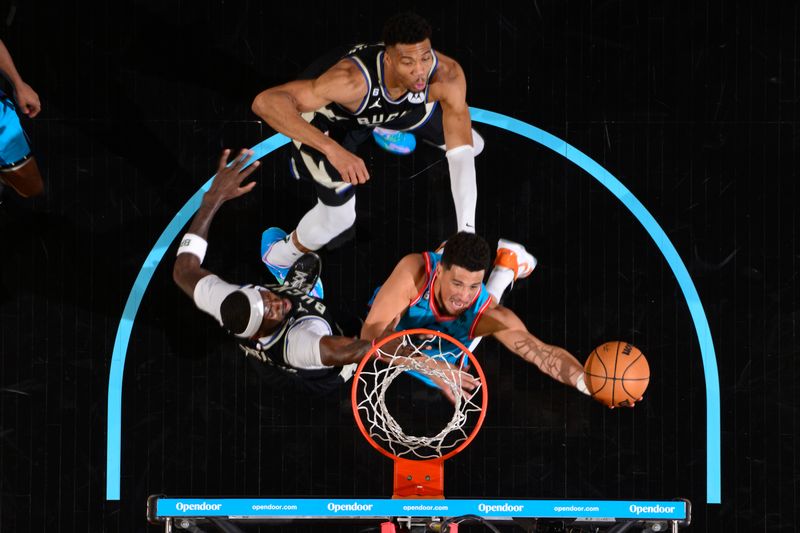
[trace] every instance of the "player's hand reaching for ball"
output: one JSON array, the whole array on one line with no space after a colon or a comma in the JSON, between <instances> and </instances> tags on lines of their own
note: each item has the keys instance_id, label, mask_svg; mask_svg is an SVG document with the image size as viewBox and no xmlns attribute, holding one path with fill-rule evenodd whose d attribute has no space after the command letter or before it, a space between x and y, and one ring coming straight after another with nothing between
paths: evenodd
<instances>
[{"instance_id":1,"label":"player's hand reaching for ball","mask_svg":"<svg viewBox=\"0 0 800 533\"><path fill-rule=\"evenodd\" d=\"M643 397L641 397L636 400L627 399L617 404L616 406L614 405L609 406L609 409L615 409L615 407L631 408L635 407L635 403L643 401Z\"/></svg>"},{"instance_id":2,"label":"player's hand reaching for ball","mask_svg":"<svg viewBox=\"0 0 800 533\"><path fill-rule=\"evenodd\" d=\"M229 149L225 149L221 155L216 175L209 190L204 196L204 201L216 202L221 203L241 196L251 191L255 186L257 182L252 182L242 186L242 182L256 170L260 164L257 160L246 166L254 152L250 150L243 149L228 166Z\"/></svg>"}]
</instances>

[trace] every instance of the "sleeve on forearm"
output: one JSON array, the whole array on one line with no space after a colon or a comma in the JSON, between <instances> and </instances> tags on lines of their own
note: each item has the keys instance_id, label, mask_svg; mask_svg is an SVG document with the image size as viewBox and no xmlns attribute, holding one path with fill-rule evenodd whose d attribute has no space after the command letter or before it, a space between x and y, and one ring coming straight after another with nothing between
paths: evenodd
<instances>
[{"instance_id":1,"label":"sleeve on forearm","mask_svg":"<svg viewBox=\"0 0 800 533\"><path fill-rule=\"evenodd\" d=\"M477 190L474 152L471 145L462 145L446 152L450 174L451 189L454 201L458 227L457 231L475 232L475 214L477 199Z\"/></svg>"},{"instance_id":2,"label":"sleeve on forearm","mask_svg":"<svg viewBox=\"0 0 800 533\"><path fill-rule=\"evenodd\" d=\"M325 320L315 317L306 317L292 325L286 335L285 344L285 354L286 362L293 367L301 369L318 369L331 368L321 363L320 341L323 337L332 335L331 327Z\"/></svg>"}]
</instances>

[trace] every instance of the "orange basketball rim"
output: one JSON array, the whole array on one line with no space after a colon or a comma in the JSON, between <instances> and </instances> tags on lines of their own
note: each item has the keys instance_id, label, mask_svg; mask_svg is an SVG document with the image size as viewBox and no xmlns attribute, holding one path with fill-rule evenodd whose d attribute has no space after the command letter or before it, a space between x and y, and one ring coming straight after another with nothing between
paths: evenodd
<instances>
[{"instance_id":1,"label":"orange basketball rim","mask_svg":"<svg viewBox=\"0 0 800 533\"><path fill-rule=\"evenodd\" d=\"M426 329L411 329L392 334L377 342L362 360L354 374L351 395L354 417L359 430L371 446L394 462L393 498L444 498L444 461L464 450L476 436L484 421L488 400L485 375L479 363L469 349L456 339L444 333ZM454 407L453 419L434 437L407 436L386 407L384 394L395 378L406 372L421 374L434 382L441 389L448 390ZM467 372L470 366L477 377Z\"/></svg>"}]
</instances>

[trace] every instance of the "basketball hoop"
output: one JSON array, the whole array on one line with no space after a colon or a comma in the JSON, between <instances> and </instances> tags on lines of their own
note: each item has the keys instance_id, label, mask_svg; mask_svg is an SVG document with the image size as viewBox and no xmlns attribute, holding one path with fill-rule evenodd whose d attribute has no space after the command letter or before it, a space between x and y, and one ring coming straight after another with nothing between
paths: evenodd
<instances>
[{"instance_id":1,"label":"basketball hoop","mask_svg":"<svg viewBox=\"0 0 800 533\"><path fill-rule=\"evenodd\" d=\"M352 394L352 404L355 420L362 434L375 449L394 461L394 498L443 498L443 462L465 449L477 434L484 420L488 399L484 373L474 355L459 341L444 333L425 329L412 329L393 334L379 341L361 361L354 375ZM387 404L387 392L399 377L409 375L441 389L435 396L446 395L453 405L453 415L441 430L432 435L409 435L391 412ZM478 378L467 371L471 367Z\"/></svg>"}]
</instances>

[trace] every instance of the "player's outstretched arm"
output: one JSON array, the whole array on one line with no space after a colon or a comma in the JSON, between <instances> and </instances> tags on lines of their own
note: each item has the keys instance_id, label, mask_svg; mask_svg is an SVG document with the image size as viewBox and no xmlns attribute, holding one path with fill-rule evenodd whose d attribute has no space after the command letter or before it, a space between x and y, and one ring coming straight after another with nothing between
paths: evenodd
<instances>
[{"instance_id":1,"label":"player's outstretched arm","mask_svg":"<svg viewBox=\"0 0 800 533\"><path fill-rule=\"evenodd\" d=\"M447 151L466 145L473 146L471 119L468 106L466 101L467 87L465 75L460 65L455 60L440 55L440 66L432 82L430 90L430 98L439 102L442 107L442 122Z\"/></svg>"},{"instance_id":2,"label":"player's outstretched arm","mask_svg":"<svg viewBox=\"0 0 800 533\"><path fill-rule=\"evenodd\" d=\"M396 333L390 328L385 328L374 341L340 336L324 336L319 339L320 358L322 363L329 366L341 366L347 364L360 362L374 344L382 339ZM411 350L402 345L402 338L398 338L383 345L382 349L395 353L400 356L410 355Z\"/></svg>"},{"instance_id":3,"label":"player's outstretched arm","mask_svg":"<svg viewBox=\"0 0 800 533\"><path fill-rule=\"evenodd\" d=\"M403 258L396 266L392 273L377 293L361 331L361 339L373 340L379 337L408 307L410 303L418 294L420 287L417 283L424 280L425 264L421 254L410 254Z\"/></svg>"},{"instance_id":4,"label":"player's outstretched arm","mask_svg":"<svg viewBox=\"0 0 800 533\"><path fill-rule=\"evenodd\" d=\"M485 312L477 326L475 336L481 336L492 335L508 349L528 362L534 364L543 372L559 382L578 388L578 378L583 375L583 367L579 361L565 349L545 343L530 333L518 316L509 309L497 304Z\"/></svg>"},{"instance_id":5,"label":"player's outstretched arm","mask_svg":"<svg viewBox=\"0 0 800 533\"><path fill-rule=\"evenodd\" d=\"M267 89L256 96L252 105L252 110L275 130L300 143L312 147L324 154L346 182L353 184L364 183L370 178L363 160L345 149L339 144L302 118L301 113L314 111L332 102L344 105L358 105L367 89L364 77L350 60L345 60L338 63L315 80L298 80Z\"/></svg>"},{"instance_id":6,"label":"player's outstretched arm","mask_svg":"<svg viewBox=\"0 0 800 533\"><path fill-rule=\"evenodd\" d=\"M466 81L463 71L456 61L442 56L441 62L430 89L430 98L439 101L442 108L442 122L446 146L452 194L457 218L457 231L475 232L475 213L477 202L477 188L471 122L468 106L466 102Z\"/></svg>"},{"instance_id":7,"label":"player's outstretched arm","mask_svg":"<svg viewBox=\"0 0 800 533\"><path fill-rule=\"evenodd\" d=\"M227 201L250 192L256 186L254 181L242 187L242 183L260 164L256 161L248 167L244 167L254 152L243 149L230 166L227 166L230 150L226 149L221 155L216 176L209 190L204 194L200 207L194 217L187 233L182 238L173 270L173 280L190 297L194 297L194 290L198 281L212 273L201 267L207 245L206 241L210 225L218 209Z\"/></svg>"},{"instance_id":8,"label":"player's outstretched arm","mask_svg":"<svg viewBox=\"0 0 800 533\"><path fill-rule=\"evenodd\" d=\"M330 366L342 366L347 364L360 362L369 350L372 344L371 341L339 336L325 336L320 339L319 344L321 360L322 364Z\"/></svg>"}]
</instances>

